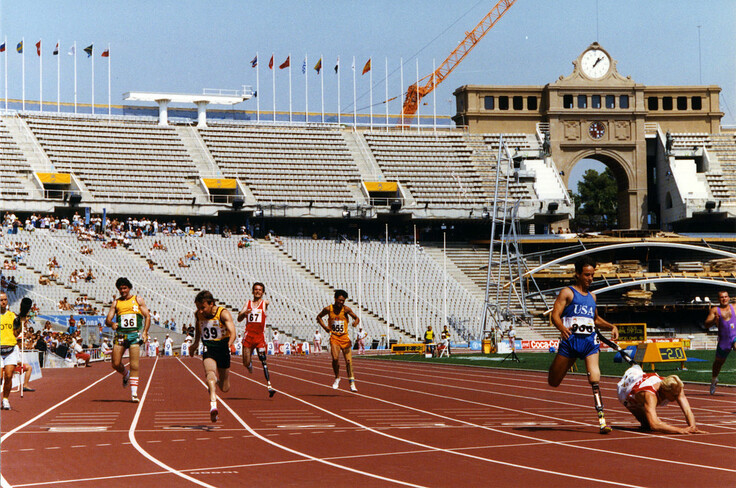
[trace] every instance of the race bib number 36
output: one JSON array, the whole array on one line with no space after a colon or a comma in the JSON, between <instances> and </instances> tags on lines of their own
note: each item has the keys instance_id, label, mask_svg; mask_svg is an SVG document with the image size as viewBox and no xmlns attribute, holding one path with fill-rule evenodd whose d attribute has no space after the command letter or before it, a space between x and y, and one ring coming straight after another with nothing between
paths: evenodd
<instances>
[{"instance_id":1,"label":"race bib number 36","mask_svg":"<svg viewBox=\"0 0 736 488\"><path fill-rule=\"evenodd\" d=\"M594 319L587 317L563 317L563 325L571 330L571 334L586 335L593 334L595 331Z\"/></svg>"},{"instance_id":2,"label":"race bib number 36","mask_svg":"<svg viewBox=\"0 0 736 488\"><path fill-rule=\"evenodd\" d=\"M123 314L120 318L120 327L126 329L135 329L137 326L137 314Z\"/></svg>"}]
</instances>

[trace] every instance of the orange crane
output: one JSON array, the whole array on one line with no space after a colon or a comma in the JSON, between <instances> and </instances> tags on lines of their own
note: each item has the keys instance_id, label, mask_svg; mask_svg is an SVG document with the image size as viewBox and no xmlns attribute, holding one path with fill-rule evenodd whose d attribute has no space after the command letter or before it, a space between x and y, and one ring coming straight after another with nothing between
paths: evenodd
<instances>
[{"instance_id":1,"label":"orange crane","mask_svg":"<svg viewBox=\"0 0 736 488\"><path fill-rule=\"evenodd\" d=\"M444 61L436 70L408 87L402 110L404 124L410 122L416 112L421 99L437 87L479 42L483 37L517 0L500 0L472 31L466 33L466 37Z\"/></svg>"}]
</instances>

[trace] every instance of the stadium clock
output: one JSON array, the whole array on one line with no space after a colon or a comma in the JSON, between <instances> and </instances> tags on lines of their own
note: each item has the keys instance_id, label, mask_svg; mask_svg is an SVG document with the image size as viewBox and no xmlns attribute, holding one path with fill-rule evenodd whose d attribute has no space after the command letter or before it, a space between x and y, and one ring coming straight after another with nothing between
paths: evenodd
<instances>
[{"instance_id":1,"label":"stadium clock","mask_svg":"<svg viewBox=\"0 0 736 488\"><path fill-rule=\"evenodd\" d=\"M605 127L603 123L599 122L592 122L588 129L590 137L597 140L602 138L605 134Z\"/></svg>"},{"instance_id":2,"label":"stadium clock","mask_svg":"<svg viewBox=\"0 0 736 488\"><path fill-rule=\"evenodd\" d=\"M603 51L599 49L589 49L582 55L581 62L581 70L586 76L592 79L600 79L609 71L611 64L609 56Z\"/></svg>"}]
</instances>

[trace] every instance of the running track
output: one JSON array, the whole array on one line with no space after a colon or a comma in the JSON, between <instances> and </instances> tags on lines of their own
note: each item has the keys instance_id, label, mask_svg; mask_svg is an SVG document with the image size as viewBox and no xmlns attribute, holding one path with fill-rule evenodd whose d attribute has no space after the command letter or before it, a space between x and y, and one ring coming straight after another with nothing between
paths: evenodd
<instances>
[{"instance_id":1,"label":"running track","mask_svg":"<svg viewBox=\"0 0 736 488\"><path fill-rule=\"evenodd\" d=\"M583 487L634 486L661 487L732 486L736 483L736 391L724 387L711 397L706 386L688 385L686 390L699 424L708 434L692 436L662 436L637 432L634 420L615 399L615 378L603 378L602 387L608 418L616 429L608 436L599 435L589 386L583 376L569 376L557 390L546 386L546 375L540 373L356 359L357 394L349 392L344 378L339 391L331 388L333 374L327 353L318 356L268 358L277 395L269 400L259 368L250 375L236 357L231 371L231 391L221 395L219 422L211 424L200 359L191 358L142 359L141 402L134 405L107 363L81 369L44 371L44 378L34 382L37 392L10 396L13 410L2 412L1 470L3 486L30 487L166 487L170 486L239 487L253 481L274 486L468 486ZM676 405L659 411L666 420L682 424L682 415Z\"/></svg>"}]
</instances>

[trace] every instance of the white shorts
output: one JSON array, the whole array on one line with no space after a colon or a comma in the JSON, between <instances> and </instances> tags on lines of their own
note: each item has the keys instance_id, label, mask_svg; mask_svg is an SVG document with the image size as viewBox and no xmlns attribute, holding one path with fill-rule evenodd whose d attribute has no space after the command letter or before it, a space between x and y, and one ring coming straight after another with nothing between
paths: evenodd
<instances>
[{"instance_id":1,"label":"white shorts","mask_svg":"<svg viewBox=\"0 0 736 488\"><path fill-rule=\"evenodd\" d=\"M13 365L17 365L21 359L20 350L17 345L13 348L12 352L6 355L0 355L0 368L5 368L5 366Z\"/></svg>"}]
</instances>

